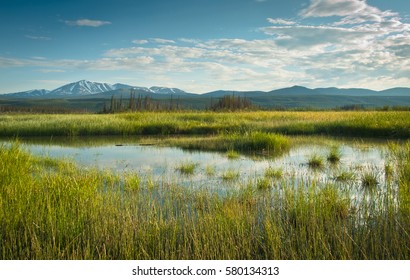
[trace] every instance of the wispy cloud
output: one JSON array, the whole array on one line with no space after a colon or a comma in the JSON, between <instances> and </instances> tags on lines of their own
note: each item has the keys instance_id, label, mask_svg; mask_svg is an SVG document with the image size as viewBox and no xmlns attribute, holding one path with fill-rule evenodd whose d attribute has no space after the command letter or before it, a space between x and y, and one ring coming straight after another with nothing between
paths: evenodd
<instances>
[{"instance_id":1,"label":"wispy cloud","mask_svg":"<svg viewBox=\"0 0 410 280\"><path fill-rule=\"evenodd\" d=\"M34 40L38 40L47 41L52 39L49 37L43 36L39 36L25 35L26 38Z\"/></svg>"},{"instance_id":2,"label":"wispy cloud","mask_svg":"<svg viewBox=\"0 0 410 280\"><path fill-rule=\"evenodd\" d=\"M133 40L132 43L140 45L146 44L150 41L146 40Z\"/></svg>"},{"instance_id":3,"label":"wispy cloud","mask_svg":"<svg viewBox=\"0 0 410 280\"><path fill-rule=\"evenodd\" d=\"M150 41L160 44L175 44L175 41L167 39L159 38L151 38Z\"/></svg>"},{"instance_id":4,"label":"wispy cloud","mask_svg":"<svg viewBox=\"0 0 410 280\"><path fill-rule=\"evenodd\" d=\"M292 21L279 18L275 19L271 18L268 18L267 21L272 24L285 25L293 25L297 23L293 21Z\"/></svg>"},{"instance_id":5,"label":"wispy cloud","mask_svg":"<svg viewBox=\"0 0 410 280\"><path fill-rule=\"evenodd\" d=\"M39 70L38 71L38 72L45 73L64 73L67 71L60 69L41 69Z\"/></svg>"},{"instance_id":6,"label":"wispy cloud","mask_svg":"<svg viewBox=\"0 0 410 280\"><path fill-rule=\"evenodd\" d=\"M77 19L79 20L69 21L64 21L67 25L72 26L79 26L94 27L98 27L111 24L111 22L109 21L96 20L86 19Z\"/></svg>"},{"instance_id":7,"label":"wispy cloud","mask_svg":"<svg viewBox=\"0 0 410 280\"><path fill-rule=\"evenodd\" d=\"M382 11L376 7L367 4L366 0L311 0L310 5L305 9L300 12L300 15L305 18L314 17L327 17L336 16L343 17L343 20L339 23L346 24L354 24L366 22L382 22L385 18L398 16L398 14L390 11Z\"/></svg>"}]
</instances>

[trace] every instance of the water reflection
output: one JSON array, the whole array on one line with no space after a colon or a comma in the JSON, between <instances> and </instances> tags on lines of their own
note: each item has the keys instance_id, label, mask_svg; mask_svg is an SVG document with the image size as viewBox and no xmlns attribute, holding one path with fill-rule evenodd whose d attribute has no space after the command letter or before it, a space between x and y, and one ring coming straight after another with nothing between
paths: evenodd
<instances>
[{"instance_id":1,"label":"water reflection","mask_svg":"<svg viewBox=\"0 0 410 280\"><path fill-rule=\"evenodd\" d=\"M229 159L225 153L198 151L187 151L179 148L159 146L162 138L78 138L73 140L68 138L54 139L27 139L21 141L28 150L37 155L45 155L54 158L68 158L86 167L112 170L116 172L138 172L142 178L160 179L164 182L173 182L183 185L208 188L219 188L245 185L249 182L256 182L257 178L264 176L265 170L269 168L282 170L282 178L296 184L313 180L321 184L334 183L339 174L351 172L354 176L351 182L335 183L341 185L348 184L359 187L361 174L366 171L373 172L381 183L385 184L386 180L384 172L385 165L388 161L387 156L387 143L368 142L347 140L338 140L322 137L294 139L294 144L288 153L276 158L263 158L250 155L242 155L235 160ZM341 154L340 162L336 164L326 163L326 157L333 146L338 146ZM324 159L324 167L319 169L313 169L307 164L308 160L314 153ZM192 163L196 165L192 175L184 174L177 170L180 165L186 163ZM226 179L224 175L230 172L240 173L238 178Z\"/></svg>"}]
</instances>

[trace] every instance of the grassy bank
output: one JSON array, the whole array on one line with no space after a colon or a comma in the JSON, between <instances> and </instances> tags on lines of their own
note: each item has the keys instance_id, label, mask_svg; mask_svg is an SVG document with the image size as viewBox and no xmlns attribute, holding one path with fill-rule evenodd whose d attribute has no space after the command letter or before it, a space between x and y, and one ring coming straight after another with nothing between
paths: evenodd
<instances>
[{"instance_id":1,"label":"grassy bank","mask_svg":"<svg viewBox=\"0 0 410 280\"><path fill-rule=\"evenodd\" d=\"M109 115L94 115L90 114L74 115L0 115L0 136L10 137L51 136L134 135L204 135L241 134L254 132L277 133L291 135L318 135L368 137L399 138L410 138L410 112L375 112L370 111L362 112L327 112L242 112L236 113L192 112L157 112L129 113Z\"/></svg>"},{"instance_id":2,"label":"grassy bank","mask_svg":"<svg viewBox=\"0 0 410 280\"><path fill-rule=\"evenodd\" d=\"M7 259L410 259L409 189L410 144L392 147L392 161L399 183L399 190L388 189L365 192L366 197L360 205L351 197L357 191L338 185L319 186L314 181L295 187L288 183L292 178L284 178L281 172L266 172L265 178L256 178L223 196L210 191L179 187L173 182L145 180L138 174L117 175L107 172L80 168L68 162L35 157L22 150L18 144L0 147L0 259ZM262 183L261 179L274 180L274 185Z\"/></svg>"}]
</instances>

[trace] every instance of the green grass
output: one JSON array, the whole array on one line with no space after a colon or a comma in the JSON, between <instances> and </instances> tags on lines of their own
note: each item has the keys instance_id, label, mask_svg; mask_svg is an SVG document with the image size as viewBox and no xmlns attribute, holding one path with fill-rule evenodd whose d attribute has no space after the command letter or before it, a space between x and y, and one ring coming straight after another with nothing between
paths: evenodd
<instances>
[{"instance_id":1,"label":"green grass","mask_svg":"<svg viewBox=\"0 0 410 280\"><path fill-rule=\"evenodd\" d=\"M354 172L347 171L343 171L338 174L334 176L334 180L338 182L346 183L354 181L356 178L356 176Z\"/></svg>"},{"instance_id":2,"label":"green grass","mask_svg":"<svg viewBox=\"0 0 410 280\"><path fill-rule=\"evenodd\" d=\"M393 175L394 173L394 169L391 163L386 163L385 166L384 170L386 179L390 179Z\"/></svg>"},{"instance_id":3,"label":"green grass","mask_svg":"<svg viewBox=\"0 0 410 280\"><path fill-rule=\"evenodd\" d=\"M386 195L383 191L367 193L369 200L357 201L354 197L357 191L331 184L320 186L317 182L306 179L295 186L286 182L292 178L283 178L275 182L276 187L259 193L255 181L241 185L222 195L212 191L178 186L174 183L146 179L137 174L117 174L79 167L67 161L52 161L34 156L26 152L17 144L0 147L0 259L24 260L29 259L169 259L233 259L255 260L260 259L371 259L409 260L410 256L409 238L410 228L410 142L394 149L395 170L399 183L398 189Z\"/></svg>"},{"instance_id":4,"label":"green grass","mask_svg":"<svg viewBox=\"0 0 410 280\"><path fill-rule=\"evenodd\" d=\"M211 165L207 165L205 168L205 174L210 177L211 177L215 176L216 172L216 171L215 167Z\"/></svg>"},{"instance_id":5,"label":"green grass","mask_svg":"<svg viewBox=\"0 0 410 280\"><path fill-rule=\"evenodd\" d=\"M219 136L199 137L167 138L162 141L163 144L179 147L183 149L194 150L202 150L227 152L227 158L234 159L239 157L239 152L247 154L253 154L267 156L278 156L287 152L291 146L289 137L277 134L258 132L249 132L251 133L240 134L236 133L217 135Z\"/></svg>"},{"instance_id":6,"label":"green grass","mask_svg":"<svg viewBox=\"0 0 410 280\"><path fill-rule=\"evenodd\" d=\"M238 134L242 135L253 132L257 132L292 135L324 135L392 138L410 138L410 112L378 112L374 111L358 112L340 112L330 111L328 112L244 112L226 113L204 112L151 112L102 115L89 114L51 115L38 114L34 115L24 114L0 115L0 136L12 137L17 136L21 137L32 136L63 136L136 135L220 135ZM254 141L251 146L255 145L259 141Z\"/></svg>"},{"instance_id":7,"label":"green grass","mask_svg":"<svg viewBox=\"0 0 410 280\"><path fill-rule=\"evenodd\" d=\"M366 172L364 172L361 177L361 182L363 187L369 189L375 188L379 183L378 177L376 173L368 171Z\"/></svg>"},{"instance_id":8,"label":"green grass","mask_svg":"<svg viewBox=\"0 0 410 280\"><path fill-rule=\"evenodd\" d=\"M341 157L341 153L338 147L332 147L327 156L327 161L331 163L331 164L335 164L340 162Z\"/></svg>"},{"instance_id":9,"label":"green grass","mask_svg":"<svg viewBox=\"0 0 410 280\"><path fill-rule=\"evenodd\" d=\"M257 189L262 190L270 189L272 185L272 183L271 178L264 177L262 178L258 178L256 182L256 185Z\"/></svg>"},{"instance_id":10,"label":"green grass","mask_svg":"<svg viewBox=\"0 0 410 280\"><path fill-rule=\"evenodd\" d=\"M283 169L279 168L277 169L270 167L265 170L264 175L267 178L271 178L278 179L282 178L283 174Z\"/></svg>"},{"instance_id":11,"label":"green grass","mask_svg":"<svg viewBox=\"0 0 410 280\"><path fill-rule=\"evenodd\" d=\"M233 150L229 150L226 154L227 158L233 160L238 159L240 158L240 154L237 152Z\"/></svg>"},{"instance_id":12,"label":"green grass","mask_svg":"<svg viewBox=\"0 0 410 280\"><path fill-rule=\"evenodd\" d=\"M182 162L178 167L177 165L176 170L180 172L181 174L186 175L193 175L195 170L198 165L197 163L191 162Z\"/></svg>"},{"instance_id":13,"label":"green grass","mask_svg":"<svg viewBox=\"0 0 410 280\"><path fill-rule=\"evenodd\" d=\"M240 175L238 171L231 169L227 169L229 170L224 171L221 176L222 180L227 181L231 181L239 179Z\"/></svg>"},{"instance_id":14,"label":"green grass","mask_svg":"<svg viewBox=\"0 0 410 280\"><path fill-rule=\"evenodd\" d=\"M317 154L312 154L308 159L308 166L313 169L320 169L324 167L324 159L320 156Z\"/></svg>"}]
</instances>

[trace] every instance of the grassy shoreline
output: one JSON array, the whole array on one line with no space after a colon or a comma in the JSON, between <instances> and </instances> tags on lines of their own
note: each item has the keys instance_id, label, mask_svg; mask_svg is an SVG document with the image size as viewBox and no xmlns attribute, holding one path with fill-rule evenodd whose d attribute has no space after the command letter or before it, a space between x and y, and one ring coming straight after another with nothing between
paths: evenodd
<instances>
[{"instance_id":1,"label":"grassy shoreline","mask_svg":"<svg viewBox=\"0 0 410 280\"><path fill-rule=\"evenodd\" d=\"M71 137L80 136L111 136L116 135L127 136L154 135L158 136L167 135L208 135L240 134L256 132L285 134L286 135L319 135L403 139L410 138L410 112L406 111L383 112L377 111L353 112L262 112L238 112L226 113L204 112L156 112L128 113L105 115L84 114L56 115L0 115L0 137L67 136Z\"/></svg>"},{"instance_id":2,"label":"grassy shoreline","mask_svg":"<svg viewBox=\"0 0 410 280\"><path fill-rule=\"evenodd\" d=\"M410 259L409 237L410 227L409 189L410 143L391 148L399 185L397 190L388 189L382 192L366 192L367 198L375 203L359 205L352 198L351 189L334 185L318 186L316 182L305 182L303 186L295 187L287 183L288 178L276 175L275 188L266 188L261 180L251 181L222 197L215 193L178 186L171 182L141 180L141 175L136 173L120 174L80 168L69 162L34 156L26 152L17 144L0 147L0 259L7 259Z\"/></svg>"}]
</instances>

